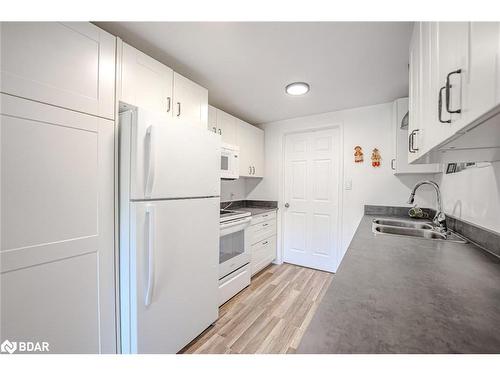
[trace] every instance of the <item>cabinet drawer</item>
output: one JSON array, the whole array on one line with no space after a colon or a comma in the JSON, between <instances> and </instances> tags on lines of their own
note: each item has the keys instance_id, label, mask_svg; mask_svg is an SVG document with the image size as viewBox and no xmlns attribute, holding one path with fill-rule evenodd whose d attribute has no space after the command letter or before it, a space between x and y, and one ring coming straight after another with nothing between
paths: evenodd
<instances>
[{"instance_id":1,"label":"cabinet drawer","mask_svg":"<svg viewBox=\"0 0 500 375\"><path fill-rule=\"evenodd\" d=\"M222 305L247 286L250 285L251 270L249 263L219 281L219 306Z\"/></svg>"},{"instance_id":2,"label":"cabinet drawer","mask_svg":"<svg viewBox=\"0 0 500 375\"><path fill-rule=\"evenodd\" d=\"M270 211L265 213L253 216L252 215L251 225L253 225L261 223L276 218L276 211Z\"/></svg>"},{"instance_id":3,"label":"cabinet drawer","mask_svg":"<svg viewBox=\"0 0 500 375\"><path fill-rule=\"evenodd\" d=\"M251 248L251 261L252 275L258 272L265 267L271 263L276 257L276 235L268 238L255 244Z\"/></svg>"},{"instance_id":4,"label":"cabinet drawer","mask_svg":"<svg viewBox=\"0 0 500 375\"><path fill-rule=\"evenodd\" d=\"M250 226L249 231L249 240L250 245L255 244L263 240L276 234L276 220L268 220L268 221L254 225Z\"/></svg>"}]
</instances>

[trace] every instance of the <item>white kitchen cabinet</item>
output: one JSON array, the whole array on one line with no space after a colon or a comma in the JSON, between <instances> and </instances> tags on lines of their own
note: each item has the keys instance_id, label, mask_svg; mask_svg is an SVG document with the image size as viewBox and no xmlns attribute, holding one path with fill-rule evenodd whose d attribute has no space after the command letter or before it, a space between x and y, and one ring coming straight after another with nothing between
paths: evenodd
<instances>
[{"instance_id":1,"label":"white kitchen cabinet","mask_svg":"<svg viewBox=\"0 0 500 375\"><path fill-rule=\"evenodd\" d=\"M183 123L201 127L206 130L208 121L208 91L204 88L192 81L175 72L173 74L173 114L174 118Z\"/></svg>"},{"instance_id":2,"label":"white kitchen cabinet","mask_svg":"<svg viewBox=\"0 0 500 375\"><path fill-rule=\"evenodd\" d=\"M218 134L220 134L222 138L222 142L232 145L235 145L237 142L237 132L238 128L237 123L238 123L238 119L231 115L221 110L217 110L217 128Z\"/></svg>"},{"instance_id":3,"label":"white kitchen cabinet","mask_svg":"<svg viewBox=\"0 0 500 375\"><path fill-rule=\"evenodd\" d=\"M238 140L237 144L240 149L240 176L245 177L264 177L264 131L243 121L238 120Z\"/></svg>"},{"instance_id":4,"label":"white kitchen cabinet","mask_svg":"<svg viewBox=\"0 0 500 375\"><path fill-rule=\"evenodd\" d=\"M6 339L17 341L49 341L51 353L116 353L114 242L114 122L109 120L8 95L0 94L2 103L0 124L1 154L1 205L0 246L1 310L0 342Z\"/></svg>"},{"instance_id":5,"label":"white kitchen cabinet","mask_svg":"<svg viewBox=\"0 0 500 375\"><path fill-rule=\"evenodd\" d=\"M408 154L410 163L425 163L440 162L495 161L500 159L500 81L498 64L500 47L500 23L434 22L416 23L410 46L410 134L415 147Z\"/></svg>"},{"instance_id":6,"label":"white kitchen cabinet","mask_svg":"<svg viewBox=\"0 0 500 375\"><path fill-rule=\"evenodd\" d=\"M210 105L208 105L208 112L207 129L215 133L218 133L217 120L217 115L218 109Z\"/></svg>"},{"instance_id":7,"label":"white kitchen cabinet","mask_svg":"<svg viewBox=\"0 0 500 375\"><path fill-rule=\"evenodd\" d=\"M173 71L172 69L125 43L121 42L122 50L121 76L119 101L152 111L164 113L171 116L179 122L204 128L208 128L208 91L204 88L183 76Z\"/></svg>"},{"instance_id":8,"label":"white kitchen cabinet","mask_svg":"<svg viewBox=\"0 0 500 375\"><path fill-rule=\"evenodd\" d=\"M405 174L424 174L441 173L441 164L408 164L408 154L409 146L408 127L401 128L402 121L408 111L408 98L399 98L393 104L393 118L392 123L393 155L391 161L391 168L394 175Z\"/></svg>"},{"instance_id":9,"label":"white kitchen cabinet","mask_svg":"<svg viewBox=\"0 0 500 375\"><path fill-rule=\"evenodd\" d=\"M171 114L173 106L173 70L131 46L125 43L121 43L122 48L121 83L121 92L119 100L126 103L152 111Z\"/></svg>"},{"instance_id":10,"label":"white kitchen cabinet","mask_svg":"<svg viewBox=\"0 0 500 375\"><path fill-rule=\"evenodd\" d=\"M437 116L434 116L431 146L440 142L451 136L465 124L464 98L468 77L469 27L468 22L436 22L431 24L432 32L430 43L434 49L433 70L423 78L432 80L435 93L438 95L438 100L425 108L425 112L434 113L438 104ZM440 97L442 105L438 106ZM434 103L434 108L430 107Z\"/></svg>"},{"instance_id":11,"label":"white kitchen cabinet","mask_svg":"<svg viewBox=\"0 0 500 375\"><path fill-rule=\"evenodd\" d=\"M270 211L261 214L252 216L251 224L248 230L248 236L249 240L248 245L250 247L251 259L251 272L252 276L273 262L276 257L277 252L276 241L277 234L276 211Z\"/></svg>"},{"instance_id":12,"label":"white kitchen cabinet","mask_svg":"<svg viewBox=\"0 0 500 375\"><path fill-rule=\"evenodd\" d=\"M209 119L208 122L208 130L212 131L220 135L221 135L222 142L232 145L236 145L237 141L238 122L239 120L235 117L221 110L209 105L208 114Z\"/></svg>"},{"instance_id":13,"label":"white kitchen cabinet","mask_svg":"<svg viewBox=\"0 0 500 375\"><path fill-rule=\"evenodd\" d=\"M472 22L470 25L470 50L469 69L467 89L465 104L467 110L466 115L468 119L472 121L493 108L500 103L500 22Z\"/></svg>"},{"instance_id":14,"label":"white kitchen cabinet","mask_svg":"<svg viewBox=\"0 0 500 375\"><path fill-rule=\"evenodd\" d=\"M421 23L416 23L414 27L411 39L409 53L409 112L408 141L409 145L408 152L408 158L409 162L412 162L420 156L421 152L421 117L422 113L421 102L422 97L421 92L421 73L420 75L421 61L420 51L421 43Z\"/></svg>"},{"instance_id":15,"label":"white kitchen cabinet","mask_svg":"<svg viewBox=\"0 0 500 375\"><path fill-rule=\"evenodd\" d=\"M2 22L0 26L1 42L1 63L0 92L106 118L113 119L115 111L115 60L116 38L92 24L83 22L60 23L54 22Z\"/></svg>"}]
</instances>

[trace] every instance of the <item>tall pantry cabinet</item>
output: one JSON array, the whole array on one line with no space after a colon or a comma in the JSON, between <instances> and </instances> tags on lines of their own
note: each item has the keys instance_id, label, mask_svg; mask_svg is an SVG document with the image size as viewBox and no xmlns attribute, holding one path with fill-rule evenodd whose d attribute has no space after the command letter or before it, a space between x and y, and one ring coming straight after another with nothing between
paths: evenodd
<instances>
[{"instance_id":1,"label":"tall pantry cabinet","mask_svg":"<svg viewBox=\"0 0 500 375\"><path fill-rule=\"evenodd\" d=\"M1 144L0 255L1 312L0 341L48 341L50 353L116 353L114 241L114 162L115 72L116 38L90 23L63 23L45 22L41 23L0 23L1 51L1 111L0 140Z\"/></svg>"}]
</instances>

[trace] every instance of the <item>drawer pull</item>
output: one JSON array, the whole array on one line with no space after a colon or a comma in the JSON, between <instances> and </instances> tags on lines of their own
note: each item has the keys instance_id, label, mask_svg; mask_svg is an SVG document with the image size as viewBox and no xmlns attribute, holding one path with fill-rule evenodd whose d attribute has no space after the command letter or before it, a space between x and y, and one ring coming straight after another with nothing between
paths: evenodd
<instances>
[{"instance_id":1,"label":"drawer pull","mask_svg":"<svg viewBox=\"0 0 500 375\"><path fill-rule=\"evenodd\" d=\"M262 226L264 227L270 225L268 223L264 223Z\"/></svg>"},{"instance_id":2,"label":"drawer pull","mask_svg":"<svg viewBox=\"0 0 500 375\"><path fill-rule=\"evenodd\" d=\"M263 245L267 245L268 243L268 241L266 241L261 244Z\"/></svg>"}]
</instances>

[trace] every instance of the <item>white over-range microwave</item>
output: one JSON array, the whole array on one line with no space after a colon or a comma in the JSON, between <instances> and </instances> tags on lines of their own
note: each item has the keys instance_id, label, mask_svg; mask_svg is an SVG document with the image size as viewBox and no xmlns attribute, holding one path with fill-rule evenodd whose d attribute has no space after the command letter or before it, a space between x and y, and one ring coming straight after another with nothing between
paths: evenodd
<instances>
[{"instance_id":1,"label":"white over-range microwave","mask_svg":"<svg viewBox=\"0 0 500 375\"><path fill-rule=\"evenodd\" d=\"M230 144L222 143L221 150L221 179L239 179L239 147Z\"/></svg>"}]
</instances>

